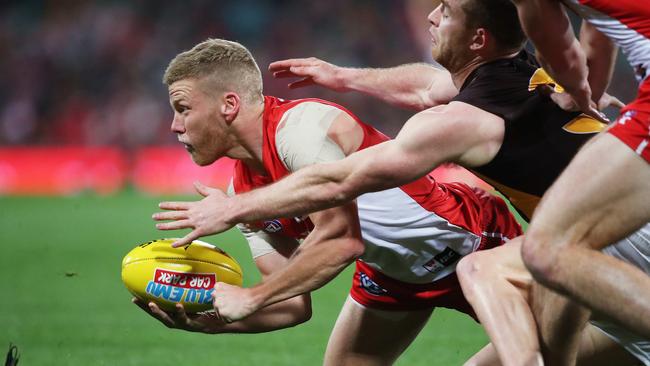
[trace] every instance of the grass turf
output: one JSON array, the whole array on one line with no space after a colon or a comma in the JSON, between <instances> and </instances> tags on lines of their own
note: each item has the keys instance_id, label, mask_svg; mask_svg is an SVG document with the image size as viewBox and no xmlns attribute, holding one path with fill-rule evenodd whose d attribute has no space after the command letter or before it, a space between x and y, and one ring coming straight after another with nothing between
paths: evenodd
<instances>
[{"instance_id":1,"label":"grass turf","mask_svg":"<svg viewBox=\"0 0 650 366\"><path fill-rule=\"evenodd\" d=\"M161 198L150 197L131 192L125 192L116 196L102 197L87 195L72 197L0 197L0 237L4 252L0 256L0 351L4 352L10 342L17 345L21 354L20 365L176 365L180 364L257 365L320 365L328 337L351 282L351 267L331 283L314 293L314 316L308 323L289 329L264 334L222 335L195 334L166 328L130 303L130 295L120 281L120 265L122 257L137 244L155 238L177 236L184 232L158 232L150 218ZM466 315L438 308L429 323L397 364L402 365L459 365L488 342L483 330ZM239 260L245 272L245 286L250 286L259 280L243 237L234 231L204 239L221 247Z\"/></svg>"}]
</instances>

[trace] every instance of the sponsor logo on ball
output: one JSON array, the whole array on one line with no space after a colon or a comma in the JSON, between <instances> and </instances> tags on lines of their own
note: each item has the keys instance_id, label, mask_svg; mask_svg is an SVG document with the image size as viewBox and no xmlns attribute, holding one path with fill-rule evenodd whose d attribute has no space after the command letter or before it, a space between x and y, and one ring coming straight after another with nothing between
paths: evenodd
<instances>
[{"instance_id":1,"label":"sponsor logo on ball","mask_svg":"<svg viewBox=\"0 0 650 366\"><path fill-rule=\"evenodd\" d=\"M216 275L213 273L192 273L180 272L157 268L155 272L152 280L148 282L145 292L152 296L173 302L178 302L202 304L207 304L211 303L211 296L216 280Z\"/></svg>"}]
</instances>

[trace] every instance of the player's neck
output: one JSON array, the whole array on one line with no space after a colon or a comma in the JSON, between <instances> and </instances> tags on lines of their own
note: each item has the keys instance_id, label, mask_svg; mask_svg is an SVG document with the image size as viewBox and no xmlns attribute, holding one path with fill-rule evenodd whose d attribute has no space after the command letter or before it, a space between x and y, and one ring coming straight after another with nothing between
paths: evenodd
<instances>
[{"instance_id":1,"label":"player's neck","mask_svg":"<svg viewBox=\"0 0 650 366\"><path fill-rule=\"evenodd\" d=\"M484 63L480 57L476 57L468 62L463 66L451 73L453 83L458 90L460 90L468 76L477 68Z\"/></svg>"},{"instance_id":2,"label":"player's neck","mask_svg":"<svg viewBox=\"0 0 650 366\"><path fill-rule=\"evenodd\" d=\"M510 58L515 57L520 51L507 51L499 53L495 53L486 57L484 56L478 56L474 58L468 62L462 67L452 73L452 80L457 89L459 90L465 82L468 76L475 70L482 65L499 59Z\"/></svg>"},{"instance_id":3,"label":"player's neck","mask_svg":"<svg viewBox=\"0 0 650 366\"><path fill-rule=\"evenodd\" d=\"M234 138L236 139L236 147L229 152L228 156L234 159L240 160L250 168L260 173L266 173L263 164L263 124L264 102L249 106L242 111L232 125Z\"/></svg>"}]
</instances>

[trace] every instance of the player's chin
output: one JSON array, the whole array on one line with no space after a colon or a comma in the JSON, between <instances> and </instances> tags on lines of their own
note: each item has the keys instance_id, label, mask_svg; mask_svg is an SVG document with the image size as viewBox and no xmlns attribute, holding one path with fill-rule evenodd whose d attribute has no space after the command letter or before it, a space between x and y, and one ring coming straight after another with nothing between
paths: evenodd
<instances>
[{"instance_id":1,"label":"player's chin","mask_svg":"<svg viewBox=\"0 0 650 366\"><path fill-rule=\"evenodd\" d=\"M191 152L190 154L191 158L196 165L201 166L205 166L210 165L213 161L214 163L214 159L211 159L207 158L196 152Z\"/></svg>"}]
</instances>

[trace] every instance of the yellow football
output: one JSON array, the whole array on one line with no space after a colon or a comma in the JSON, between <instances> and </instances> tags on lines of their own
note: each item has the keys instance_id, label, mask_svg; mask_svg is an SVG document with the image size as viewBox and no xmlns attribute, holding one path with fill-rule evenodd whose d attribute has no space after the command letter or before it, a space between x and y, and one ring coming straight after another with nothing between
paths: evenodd
<instances>
[{"instance_id":1,"label":"yellow football","mask_svg":"<svg viewBox=\"0 0 650 366\"><path fill-rule=\"evenodd\" d=\"M212 301L211 296L215 282L223 282L234 285L241 286L243 281L243 275L240 265L224 251L210 244L196 240L186 247L174 248L170 246L176 239L170 238L156 240L144 243L131 250L123 259L121 276L124 284L133 295L145 302L154 301L162 310L175 310L175 303L182 303L187 313L193 313L212 309Z\"/></svg>"}]
</instances>

